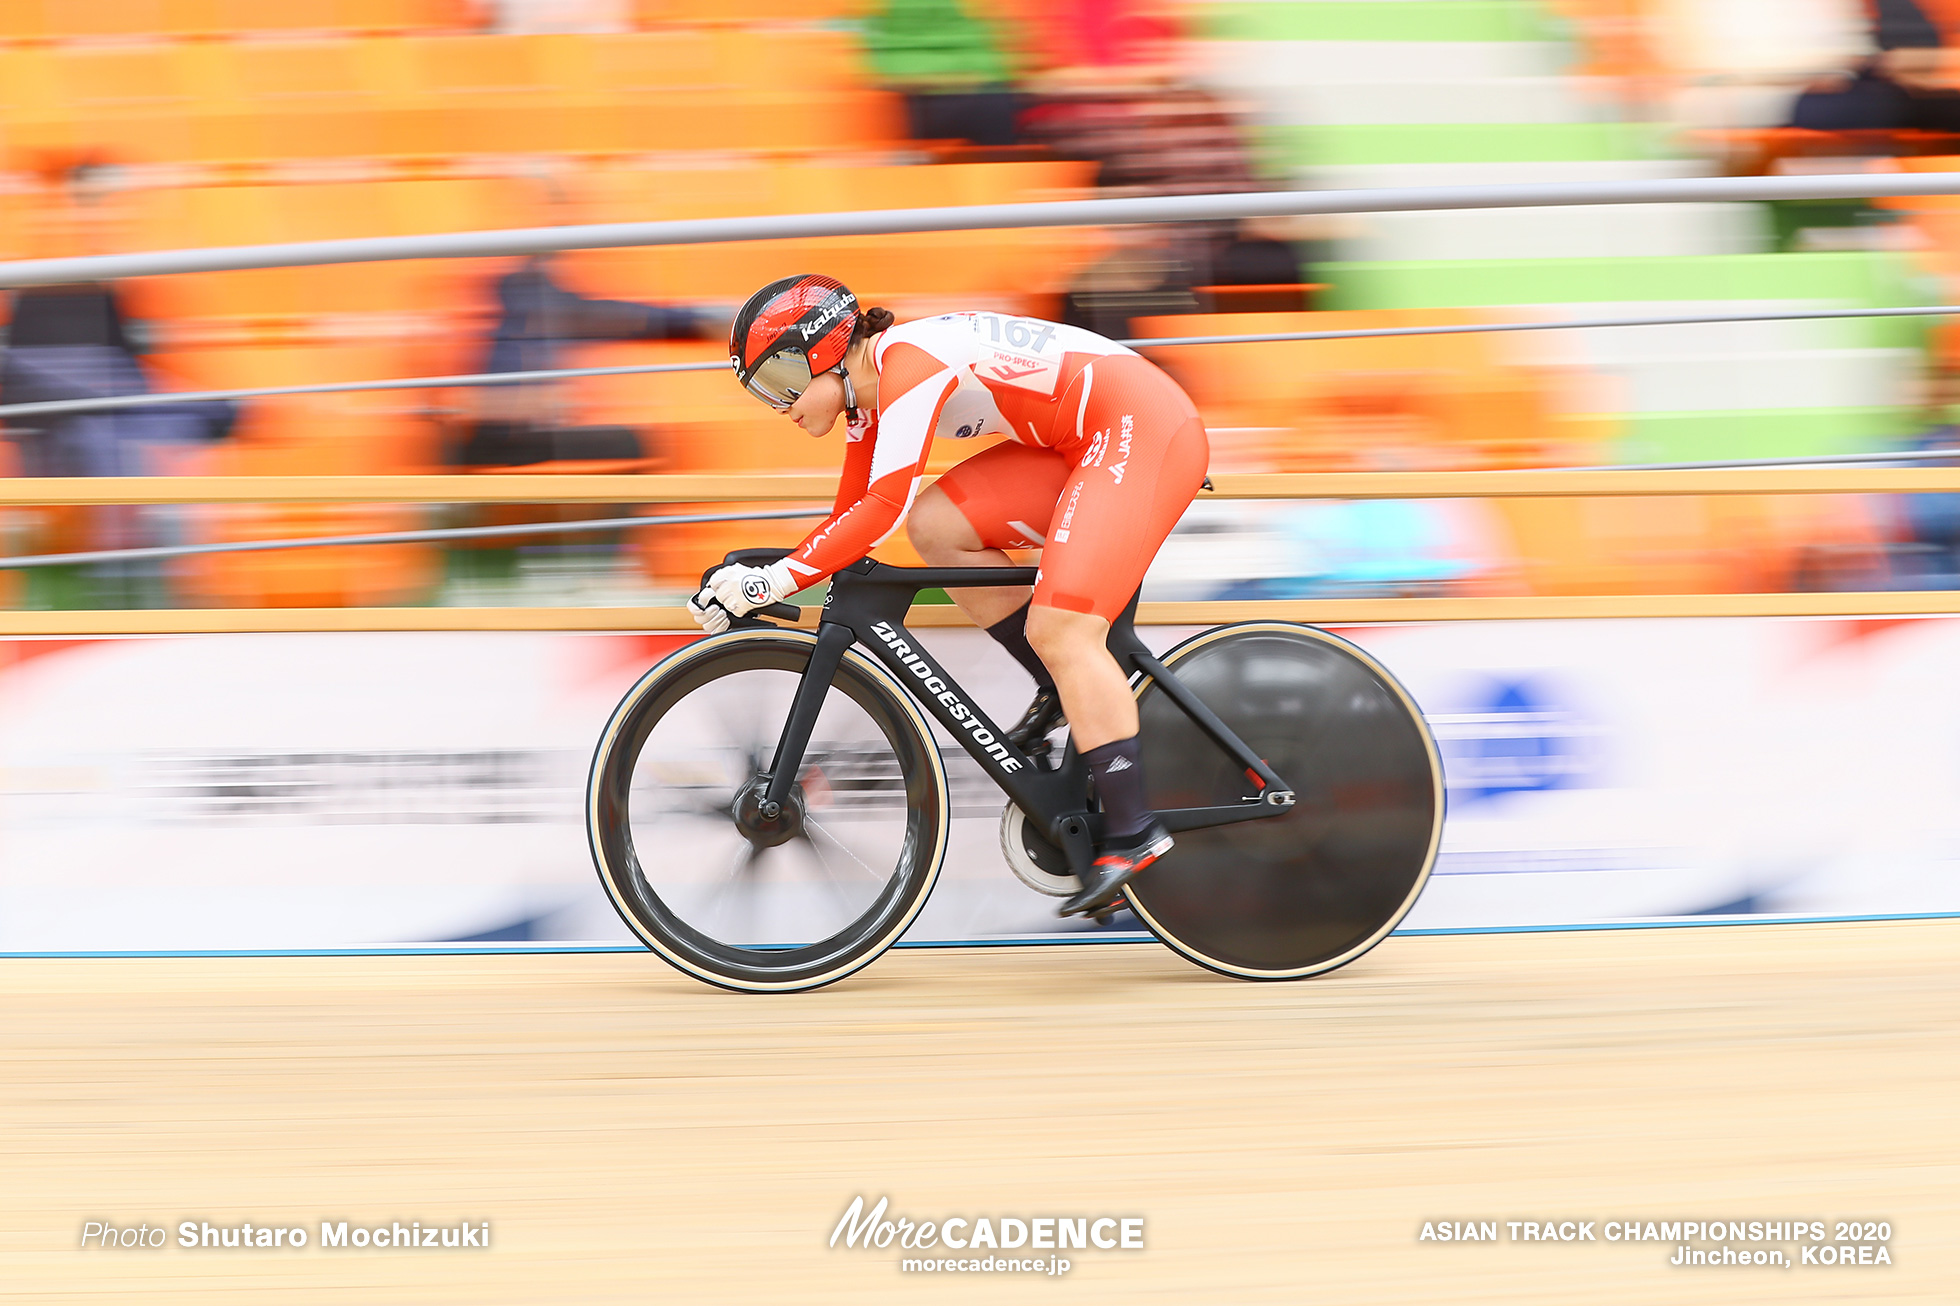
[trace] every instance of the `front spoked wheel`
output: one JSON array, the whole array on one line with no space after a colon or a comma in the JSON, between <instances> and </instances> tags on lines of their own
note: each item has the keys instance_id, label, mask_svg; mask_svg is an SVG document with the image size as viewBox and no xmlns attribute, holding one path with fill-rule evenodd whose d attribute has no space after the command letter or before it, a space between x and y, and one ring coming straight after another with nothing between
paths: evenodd
<instances>
[{"instance_id":1,"label":"front spoked wheel","mask_svg":"<svg viewBox=\"0 0 1960 1306\"><path fill-rule=\"evenodd\" d=\"M943 763L924 717L878 666L855 650L847 651L825 699L784 811L771 821L761 817L761 799L784 723L816 642L808 631L741 630L698 642L648 671L616 708L596 751L587 794L588 829L599 877L624 921L645 944L675 966L712 984L744 991L797 991L833 983L867 964L895 942L923 907L944 858L951 810Z\"/></svg>"},{"instance_id":2,"label":"front spoked wheel","mask_svg":"<svg viewBox=\"0 0 1960 1306\"><path fill-rule=\"evenodd\" d=\"M1298 801L1281 816L1181 832L1174 849L1130 884L1127 895L1138 916L1173 949L1210 970L1248 979L1290 980L1326 972L1353 960L1386 936L1413 906L1433 868L1442 833L1445 791L1439 753L1417 705L1385 668L1361 649L1324 631L1287 622L1253 622L1206 631L1166 654L1163 663L1294 789ZM1246 774L1148 679L1138 689L1142 747L1154 808L1232 805L1255 793Z\"/></svg>"}]
</instances>

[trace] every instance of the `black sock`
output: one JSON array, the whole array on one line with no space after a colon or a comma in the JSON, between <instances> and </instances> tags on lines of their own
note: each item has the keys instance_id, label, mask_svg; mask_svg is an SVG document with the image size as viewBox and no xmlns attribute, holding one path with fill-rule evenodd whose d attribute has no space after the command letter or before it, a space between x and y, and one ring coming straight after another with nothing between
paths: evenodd
<instances>
[{"instance_id":1,"label":"black sock","mask_svg":"<svg viewBox=\"0 0 1960 1306\"><path fill-rule=\"evenodd\" d=\"M1026 624L1031 606L1031 600L1009 616L986 628L987 633L1014 657L1034 679L1038 688L1053 690L1054 686L1053 676L1029 643L1026 634Z\"/></svg>"},{"instance_id":2,"label":"black sock","mask_svg":"<svg viewBox=\"0 0 1960 1306\"><path fill-rule=\"evenodd\" d=\"M1105 817L1105 837L1118 839L1134 835L1147 827L1154 815L1147 800L1138 736L1133 736L1084 751L1081 756L1090 768Z\"/></svg>"}]
</instances>

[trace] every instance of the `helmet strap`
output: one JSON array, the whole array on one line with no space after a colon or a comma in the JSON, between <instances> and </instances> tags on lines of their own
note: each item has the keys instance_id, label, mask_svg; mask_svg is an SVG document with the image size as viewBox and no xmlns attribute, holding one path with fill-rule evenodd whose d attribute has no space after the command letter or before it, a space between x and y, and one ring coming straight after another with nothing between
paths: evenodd
<instances>
[{"instance_id":1,"label":"helmet strap","mask_svg":"<svg viewBox=\"0 0 1960 1306\"><path fill-rule=\"evenodd\" d=\"M845 390L847 421L856 422L860 418L853 384L848 370L840 362L836 370L843 382Z\"/></svg>"}]
</instances>

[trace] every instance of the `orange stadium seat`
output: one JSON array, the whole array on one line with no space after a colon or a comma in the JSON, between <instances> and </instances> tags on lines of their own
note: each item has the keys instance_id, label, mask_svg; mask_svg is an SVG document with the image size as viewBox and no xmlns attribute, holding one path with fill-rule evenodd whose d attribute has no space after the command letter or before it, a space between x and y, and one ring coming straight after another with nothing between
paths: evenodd
<instances>
[{"instance_id":1,"label":"orange stadium seat","mask_svg":"<svg viewBox=\"0 0 1960 1306\"><path fill-rule=\"evenodd\" d=\"M881 291L930 298L933 311L949 306L945 297L982 297L1023 312L1034 307L1027 296L1053 296L1104 239L1094 230L1058 228L594 251L575 254L569 261L580 284L597 293L718 300L738 297L772 276L813 268L829 269L866 293ZM655 171L632 167L596 167L579 172L571 183L580 222L642 221L815 211L1001 202L1077 195L1092 181L1093 167L1073 160L903 168L754 163Z\"/></svg>"},{"instance_id":2,"label":"orange stadium seat","mask_svg":"<svg viewBox=\"0 0 1960 1306\"><path fill-rule=\"evenodd\" d=\"M1540 378L1506 361L1496 337L1466 334L1180 347L1155 355L1185 383L1215 426L1268 431L1263 448L1245 451L1262 470L1482 467L1543 463L1573 432L1553 419ZM1367 329L1416 322L1475 322L1488 316L1473 310L1446 312L1399 310L1301 314L1230 314L1141 319L1135 324L1139 335L1253 334L1305 330Z\"/></svg>"},{"instance_id":3,"label":"orange stadium seat","mask_svg":"<svg viewBox=\"0 0 1960 1306\"><path fill-rule=\"evenodd\" d=\"M617 36L367 36L276 34L275 39L208 42L162 40L8 49L0 59L0 101L10 143L20 147L94 148L129 160L218 162L347 157L440 158L457 155L523 153L618 153L707 149L805 153L894 143L905 137L897 99L857 82L855 45L844 33L693 30Z\"/></svg>"},{"instance_id":4,"label":"orange stadium seat","mask_svg":"<svg viewBox=\"0 0 1960 1306\"><path fill-rule=\"evenodd\" d=\"M599 118L608 137L603 148L634 151L750 150L771 154L803 154L893 145L906 139L902 109L896 97L881 92L837 89L752 90L739 89L675 90L648 96L644 103L620 106L629 112Z\"/></svg>"},{"instance_id":5,"label":"orange stadium seat","mask_svg":"<svg viewBox=\"0 0 1960 1306\"><path fill-rule=\"evenodd\" d=\"M331 31L345 26L342 0L280 0L270 4L252 0L178 0L178 6L186 20L209 25L211 30L236 34L290 31Z\"/></svg>"},{"instance_id":6,"label":"orange stadium seat","mask_svg":"<svg viewBox=\"0 0 1960 1306\"><path fill-rule=\"evenodd\" d=\"M32 201L30 196L10 191L0 191L0 258L10 259L30 257L28 226L30 219Z\"/></svg>"},{"instance_id":7,"label":"orange stadium seat","mask_svg":"<svg viewBox=\"0 0 1960 1306\"><path fill-rule=\"evenodd\" d=\"M298 31L321 32L382 32L473 28L481 24L482 12L474 0L0 0L0 36L16 39L129 37L158 35L209 37Z\"/></svg>"},{"instance_id":8,"label":"orange stadium seat","mask_svg":"<svg viewBox=\"0 0 1960 1306\"><path fill-rule=\"evenodd\" d=\"M167 30L168 0L89 0L83 4L67 0L6 0L0 7L0 32L11 38L60 38L145 35Z\"/></svg>"},{"instance_id":9,"label":"orange stadium seat","mask_svg":"<svg viewBox=\"0 0 1960 1306\"><path fill-rule=\"evenodd\" d=\"M860 41L854 32L836 28L764 26L755 28L729 27L712 31L716 54L713 70L716 82L765 89L789 87L810 88L860 88L872 84L872 75Z\"/></svg>"},{"instance_id":10,"label":"orange stadium seat","mask_svg":"<svg viewBox=\"0 0 1960 1306\"><path fill-rule=\"evenodd\" d=\"M535 185L509 178L469 178L191 188L152 191L145 195L138 243L145 248L261 243L430 233L537 224L545 218ZM399 260L382 262L271 269L157 278L143 284L148 303L164 316L180 319L307 318L346 313L468 313L482 307L479 284L495 274L496 260Z\"/></svg>"},{"instance_id":11,"label":"orange stadium seat","mask_svg":"<svg viewBox=\"0 0 1960 1306\"><path fill-rule=\"evenodd\" d=\"M1150 352L1187 386L1213 429L1213 468L1222 471L1429 469L1603 462L1611 420L1556 415L1531 370L1508 363L1502 343L1495 337L1465 335L1190 347ZM1879 529L1862 503L1847 497L1826 505L1728 496L1705 499L1504 499L1491 505L1510 538L1510 559L1488 579L1536 594L1770 591L1818 581L1825 571L1876 551ZM1139 335L1226 334L1384 326L1418 318L1424 322L1479 321L1477 312L1425 310L1419 313L1369 312L1158 318L1138 322Z\"/></svg>"},{"instance_id":12,"label":"orange stadium seat","mask_svg":"<svg viewBox=\"0 0 1960 1306\"><path fill-rule=\"evenodd\" d=\"M185 51L172 42L142 42L131 44L83 44L10 50L6 55L7 143L18 149L88 150L124 160L165 160L185 157L190 147L196 83L185 67Z\"/></svg>"},{"instance_id":13,"label":"orange stadium seat","mask_svg":"<svg viewBox=\"0 0 1960 1306\"><path fill-rule=\"evenodd\" d=\"M272 187L185 187L149 190L138 195L134 245L144 250L258 244L277 240L278 218ZM141 292L152 312L164 318L235 317L303 314L289 268L159 278L141 283Z\"/></svg>"},{"instance_id":14,"label":"orange stadium seat","mask_svg":"<svg viewBox=\"0 0 1960 1306\"><path fill-rule=\"evenodd\" d=\"M22 40L148 36L223 36L289 31L389 32L419 30L467 30L481 25L484 13L475 0L0 0L0 39Z\"/></svg>"},{"instance_id":15,"label":"orange stadium seat","mask_svg":"<svg viewBox=\"0 0 1960 1306\"><path fill-rule=\"evenodd\" d=\"M1670 592L1777 592L1791 589L1844 588L1846 576L1869 567L1881 550L1882 527L1869 504L1851 496L1725 497L1701 498L1511 499L1495 503L1515 542L1517 576L1526 592L1556 594Z\"/></svg>"},{"instance_id":16,"label":"orange stadium seat","mask_svg":"<svg viewBox=\"0 0 1960 1306\"><path fill-rule=\"evenodd\" d=\"M0 37L10 41L42 39L50 35L42 0L0 0Z\"/></svg>"},{"instance_id":17,"label":"orange stadium seat","mask_svg":"<svg viewBox=\"0 0 1960 1306\"><path fill-rule=\"evenodd\" d=\"M148 361L160 386L175 390L244 389L405 376L395 347L384 344L271 346L234 344L222 346L171 346L160 350ZM308 402L333 405L337 411L387 410L418 405L420 392L359 391ZM260 410L260 400L246 400L245 415L235 433L240 440L277 442L282 429Z\"/></svg>"},{"instance_id":18,"label":"orange stadium seat","mask_svg":"<svg viewBox=\"0 0 1960 1306\"><path fill-rule=\"evenodd\" d=\"M634 0L635 22L644 29L679 23L726 23L730 24L792 21L805 22L862 17L876 6L879 0L737 0L736 4L722 0Z\"/></svg>"},{"instance_id":19,"label":"orange stadium seat","mask_svg":"<svg viewBox=\"0 0 1960 1306\"><path fill-rule=\"evenodd\" d=\"M1666 18L1666 0L1551 0L1550 8L1574 28L1582 59L1570 71L1576 76L1631 82L1659 82L1673 72L1665 58L1662 40Z\"/></svg>"},{"instance_id":20,"label":"orange stadium seat","mask_svg":"<svg viewBox=\"0 0 1960 1306\"><path fill-rule=\"evenodd\" d=\"M545 152L567 148L577 133L565 119L570 112L566 90L554 83L544 56L552 38L524 36L436 36L399 38L386 44L394 80L389 92L394 107L387 121L387 151L396 154L427 154Z\"/></svg>"},{"instance_id":21,"label":"orange stadium seat","mask_svg":"<svg viewBox=\"0 0 1960 1306\"><path fill-rule=\"evenodd\" d=\"M57 98L53 83L49 48L41 45L0 45L0 114L10 124L52 112Z\"/></svg>"},{"instance_id":22,"label":"orange stadium seat","mask_svg":"<svg viewBox=\"0 0 1960 1306\"><path fill-rule=\"evenodd\" d=\"M396 232L404 234L528 227L548 224L550 217L543 188L530 179L507 177L473 177L417 180L392 183L389 190Z\"/></svg>"},{"instance_id":23,"label":"orange stadium seat","mask_svg":"<svg viewBox=\"0 0 1960 1306\"><path fill-rule=\"evenodd\" d=\"M316 455L325 464L316 471L341 470L366 474L412 474L437 470L441 464L441 431L427 413L434 391L407 390L401 391L363 391L323 395L271 396L243 401L236 442L240 446L322 451ZM341 346L257 351L275 357L258 360L260 369L288 377L294 382L374 379L403 374L396 352L386 347Z\"/></svg>"},{"instance_id":24,"label":"orange stadium seat","mask_svg":"<svg viewBox=\"0 0 1960 1306\"><path fill-rule=\"evenodd\" d=\"M1919 256L1947 281L1950 288L1960 286L1960 196L1929 196L1885 198L1874 202L1880 206L1903 212L1911 224L1925 239ZM1960 158L1946 155L1897 160L1903 170L1946 172L1960 170Z\"/></svg>"},{"instance_id":25,"label":"orange stadium seat","mask_svg":"<svg viewBox=\"0 0 1960 1306\"><path fill-rule=\"evenodd\" d=\"M555 63L580 79L580 85L605 96L629 96L681 87L710 85L727 80L721 72L716 34L707 28L693 27L597 37L573 38L554 49Z\"/></svg>"},{"instance_id":26,"label":"orange stadium seat","mask_svg":"<svg viewBox=\"0 0 1960 1306\"><path fill-rule=\"evenodd\" d=\"M384 144L377 43L358 39L323 38L224 42L211 46L206 125L200 138L199 157L218 159L258 159L360 157L380 154Z\"/></svg>"},{"instance_id":27,"label":"orange stadium seat","mask_svg":"<svg viewBox=\"0 0 1960 1306\"><path fill-rule=\"evenodd\" d=\"M361 606L410 602L426 596L439 579L440 555L436 545L347 546L202 556L186 560L179 583L196 601L216 606ZM285 434L278 441L238 441L214 451L214 475L307 475L384 473L399 470L392 459L376 456L388 442L389 424L372 413L343 413L307 400L258 401L257 412L246 420L273 420ZM198 518L200 541L219 542L348 534L407 529L425 524L427 510L411 507L375 506L252 505L209 508Z\"/></svg>"}]
</instances>

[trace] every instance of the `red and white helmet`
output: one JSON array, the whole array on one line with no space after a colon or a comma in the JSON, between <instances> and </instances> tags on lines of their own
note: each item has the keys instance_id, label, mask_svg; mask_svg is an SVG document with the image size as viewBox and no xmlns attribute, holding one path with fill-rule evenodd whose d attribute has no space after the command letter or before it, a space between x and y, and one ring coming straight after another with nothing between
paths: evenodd
<instances>
[{"instance_id":1,"label":"red and white helmet","mask_svg":"<svg viewBox=\"0 0 1960 1306\"><path fill-rule=\"evenodd\" d=\"M731 364L742 384L755 396L779 410L787 409L808 387L815 377L841 368L860 315L858 301L851 291L834 278L812 274L780 278L754 293L739 310L732 323L730 345ZM847 376L847 401L854 407Z\"/></svg>"}]
</instances>

